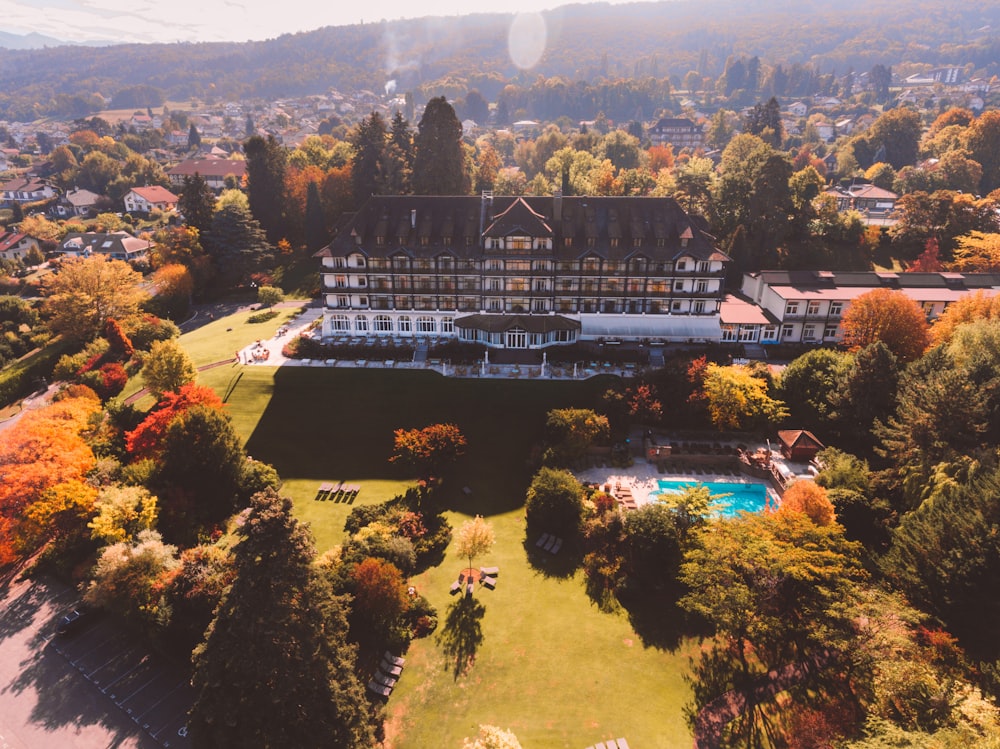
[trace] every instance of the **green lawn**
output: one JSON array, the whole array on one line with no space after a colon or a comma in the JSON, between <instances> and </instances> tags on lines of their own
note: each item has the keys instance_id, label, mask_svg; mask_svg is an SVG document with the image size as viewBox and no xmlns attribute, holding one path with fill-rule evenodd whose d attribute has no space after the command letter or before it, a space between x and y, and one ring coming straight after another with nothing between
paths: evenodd
<instances>
[{"instance_id":1,"label":"green lawn","mask_svg":"<svg viewBox=\"0 0 1000 749\"><path fill-rule=\"evenodd\" d=\"M399 749L461 746L461 738L475 734L479 723L493 723L512 729L526 747L584 747L604 739L625 736L633 748L689 746L692 740L681 711L690 694L683 677L688 668L688 645L673 653L644 647L625 616L602 614L587 598L580 573L567 577L551 569L555 560L539 552L524 539L523 497L531 472L528 456L541 435L546 411L554 407L591 404L609 383L596 380L574 383L446 379L433 372L292 367L281 369L227 365L201 373L198 380L226 396L227 407L252 456L273 464L286 482L282 490L294 500L297 516L311 524L320 552L340 542L349 506L314 500L318 482L342 480L362 484L359 503L380 502L404 491L412 482L387 463L394 430L450 420L460 426L469 443L467 454L441 491L454 527L478 512L493 524L498 541L492 553L475 563L501 567L496 590L479 589L466 603L449 596L448 587L465 563L449 552L442 564L416 577L412 583L439 609L439 627L433 635L412 643L404 673L387 706L387 746ZM220 359L246 341L233 340L232 322L218 321L181 339L198 363ZM222 341L213 354L210 340L217 334ZM474 655L468 670L456 668Z\"/></svg>"}]
</instances>

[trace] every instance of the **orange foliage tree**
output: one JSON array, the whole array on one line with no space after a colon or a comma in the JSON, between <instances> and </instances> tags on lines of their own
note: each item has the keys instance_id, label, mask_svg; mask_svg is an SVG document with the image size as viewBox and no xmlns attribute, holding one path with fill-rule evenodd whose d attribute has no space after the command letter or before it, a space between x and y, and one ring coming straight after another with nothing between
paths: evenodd
<instances>
[{"instance_id":1,"label":"orange foliage tree","mask_svg":"<svg viewBox=\"0 0 1000 749\"><path fill-rule=\"evenodd\" d=\"M394 452L389 459L391 463L398 463L411 467L417 471L420 478L426 480L438 476L440 471L448 464L453 462L463 455L466 444L465 437L455 424L434 424L420 429L397 429L394 433Z\"/></svg>"},{"instance_id":2,"label":"orange foliage tree","mask_svg":"<svg viewBox=\"0 0 1000 749\"><path fill-rule=\"evenodd\" d=\"M354 566L350 574L351 588L354 595L353 604L353 614L366 629L382 633L387 632L406 608L407 600L402 573L394 564L383 560L369 557Z\"/></svg>"},{"instance_id":3,"label":"orange foliage tree","mask_svg":"<svg viewBox=\"0 0 1000 749\"><path fill-rule=\"evenodd\" d=\"M844 343L850 351L857 351L878 341L883 342L901 362L910 362L920 357L927 348L929 341L929 329L925 314L918 304L900 291L885 289L877 289L860 296L852 302L843 318Z\"/></svg>"},{"instance_id":4,"label":"orange foliage tree","mask_svg":"<svg viewBox=\"0 0 1000 749\"><path fill-rule=\"evenodd\" d=\"M830 525L835 519L834 507L828 497L826 489L810 480L799 480L792 483L787 489L781 499L780 512L796 512L806 515L815 525L822 526Z\"/></svg>"},{"instance_id":5,"label":"orange foliage tree","mask_svg":"<svg viewBox=\"0 0 1000 749\"><path fill-rule=\"evenodd\" d=\"M163 397L135 429L125 434L127 450L138 458L153 457L161 451L164 438L170 425L176 417L197 405L203 405L220 411L223 407L222 399L211 388L194 384L188 384L181 387L175 392L166 392Z\"/></svg>"},{"instance_id":6,"label":"orange foliage tree","mask_svg":"<svg viewBox=\"0 0 1000 749\"><path fill-rule=\"evenodd\" d=\"M0 565L17 560L19 551L28 552L30 544L24 543L27 536L37 537L46 536L45 529L29 531L24 522L30 508L39 501L46 490L59 484L82 480L96 461L93 452L84 439L92 417L101 406L90 390L87 395L62 399L40 409L25 413L17 423L0 434Z\"/></svg>"},{"instance_id":7,"label":"orange foliage tree","mask_svg":"<svg viewBox=\"0 0 1000 749\"><path fill-rule=\"evenodd\" d=\"M990 295L983 290L979 290L971 294L966 294L948 306L944 313L936 319L930 330L931 341L935 345L949 341L959 325L983 319L990 320L1000 319L1000 296Z\"/></svg>"}]
</instances>

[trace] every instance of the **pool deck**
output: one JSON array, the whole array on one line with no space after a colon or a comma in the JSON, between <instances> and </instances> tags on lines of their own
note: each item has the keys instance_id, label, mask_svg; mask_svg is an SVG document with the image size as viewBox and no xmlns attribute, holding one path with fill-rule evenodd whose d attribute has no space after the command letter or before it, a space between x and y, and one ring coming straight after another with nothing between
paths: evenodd
<instances>
[{"instance_id":1,"label":"pool deck","mask_svg":"<svg viewBox=\"0 0 1000 749\"><path fill-rule=\"evenodd\" d=\"M747 476L739 477L708 472L702 475L695 476L684 474L659 473L655 464L638 458L630 468L613 468L595 467L573 473L582 482L589 482L601 485L610 484L613 489L620 485L629 487L638 506L654 501L659 492L658 481L662 479L695 482L761 483L766 485L769 494L773 500L778 497L767 482Z\"/></svg>"}]
</instances>

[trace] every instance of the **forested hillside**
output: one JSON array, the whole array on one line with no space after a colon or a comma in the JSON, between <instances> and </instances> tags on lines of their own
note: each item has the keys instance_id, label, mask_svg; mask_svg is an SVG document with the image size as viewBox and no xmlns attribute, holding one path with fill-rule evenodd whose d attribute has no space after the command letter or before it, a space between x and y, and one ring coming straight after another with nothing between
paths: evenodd
<instances>
[{"instance_id":1,"label":"forested hillside","mask_svg":"<svg viewBox=\"0 0 1000 749\"><path fill-rule=\"evenodd\" d=\"M758 56L766 64L809 65L819 72L867 71L874 65L964 65L989 76L1000 72L1000 4L987 0L972 0L959 4L928 0L912 2L845 0L839 3L744 0L677 1L620 5L574 5L543 13L548 32L547 50L535 68L520 72L508 57L508 32L513 16L506 14L476 14L462 17L430 18L325 28L264 41L229 43L126 45L98 48L60 47L41 50L0 50L0 119L28 120L47 115L80 117L96 111L96 94L112 96L132 86L152 86L152 98L205 101L254 97L274 98L320 92L332 88L381 90L390 79L402 89L428 97L474 87L492 100L507 82L531 83L538 76L590 81L626 77L672 78L676 85L692 70L706 76L719 76L731 55Z\"/></svg>"}]
</instances>

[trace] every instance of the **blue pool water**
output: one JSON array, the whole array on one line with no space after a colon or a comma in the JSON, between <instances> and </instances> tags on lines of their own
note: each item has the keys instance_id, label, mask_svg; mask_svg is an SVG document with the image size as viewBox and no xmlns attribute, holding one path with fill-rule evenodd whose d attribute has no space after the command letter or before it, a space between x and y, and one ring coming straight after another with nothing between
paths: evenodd
<instances>
[{"instance_id":1,"label":"blue pool water","mask_svg":"<svg viewBox=\"0 0 1000 749\"><path fill-rule=\"evenodd\" d=\"M725 482L700 482L692 480L681 480L659 479L658 485L661 492L668 493L679 493L687 488L699 485L703 485L707 487L712 495L727 495L713 502L711 506L718 515L725 517L734 517L740 512L760 512L767 506L767 485L760 483Z\"/></svg>"}]
</instances>

